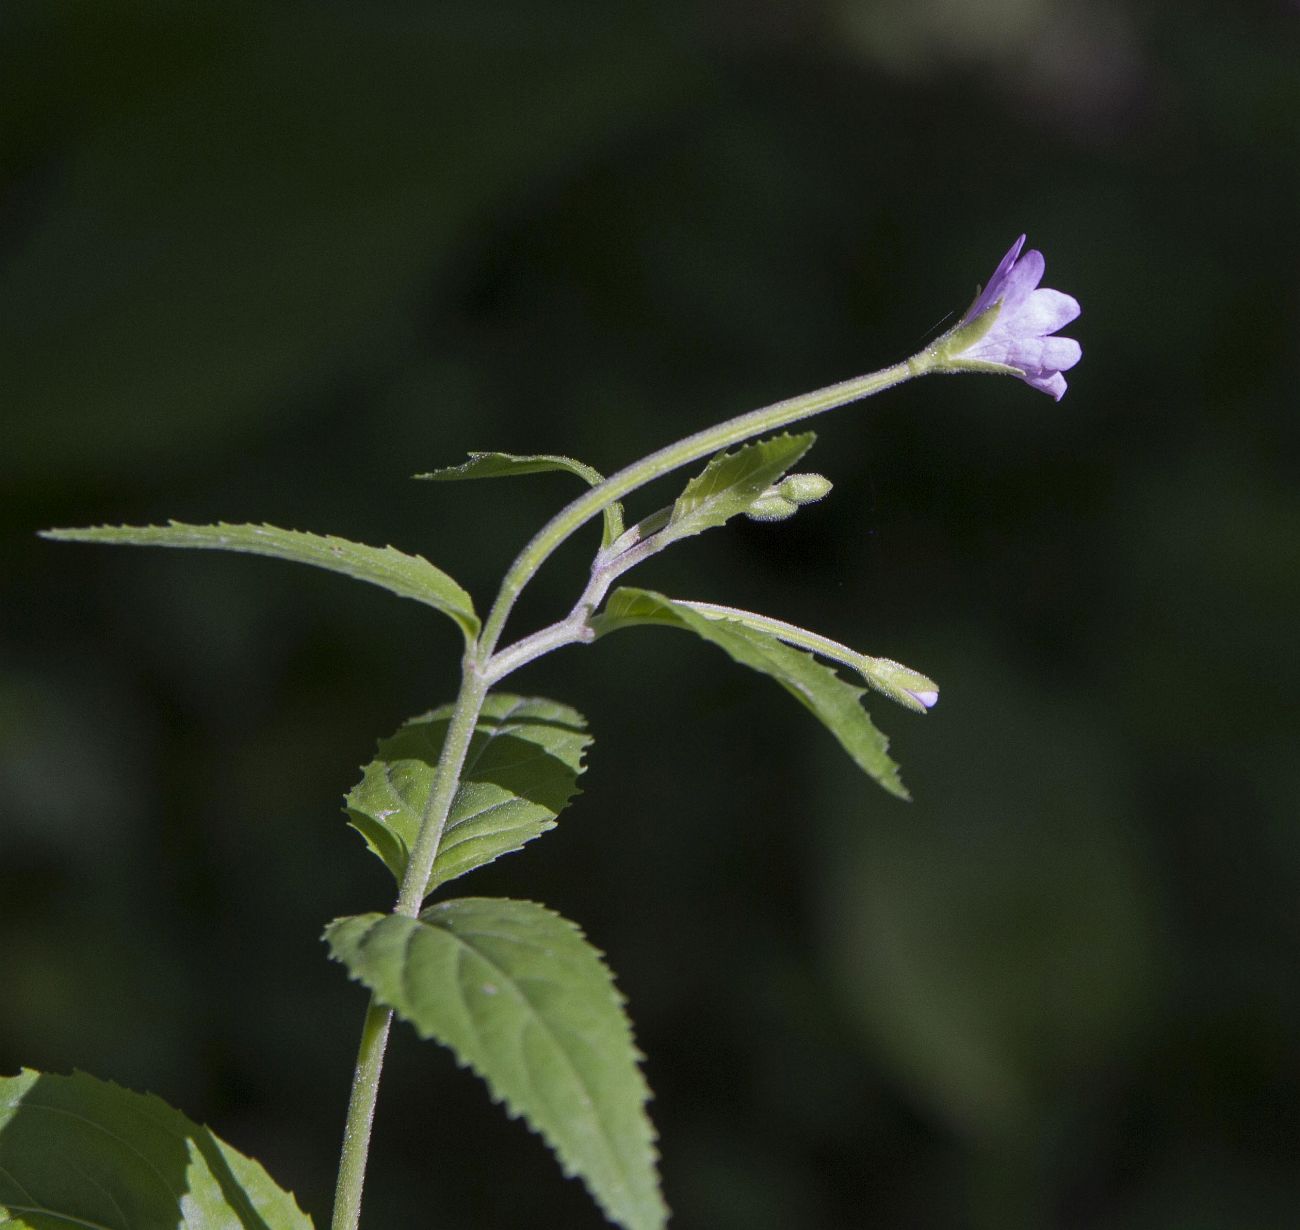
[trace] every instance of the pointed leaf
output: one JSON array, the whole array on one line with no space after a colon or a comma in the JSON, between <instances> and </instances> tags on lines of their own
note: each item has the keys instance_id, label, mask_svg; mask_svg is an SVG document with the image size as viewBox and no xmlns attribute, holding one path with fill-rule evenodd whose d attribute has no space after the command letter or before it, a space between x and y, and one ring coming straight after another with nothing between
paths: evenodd
<instances>
[{"instance_id":1,"label":"pointed leaf","mask_svg":"<svg viewBox=\"0 0 1300 1230\"><path fill-rule=\"evenodd\" d=\"M594 487L605 481L604 476L592 467L575 459L558 455L517 455L499 452L470 452L468 461L456 466L442 468L428 473L416 475L417 479L436 481L455 481L561 471L572 473ZM603 545L607 546L623 533L623 512L621 503L614 503L604 509Z\"/></svg>"},{"instance_id":2,"label":"pointed leaf","mask_svg":"<svg viewBox=\"0 0 1300 1230\"><path fill-rule=\"evenodd\" d=\"M21 1230L69 1230L70 1226L116 1230L310 1230L312 1222L259 1165L154 1096L136 1093L86 1075L54 1076L26 1070L16 1077L0 1077L0 1225Z\"/></svg>"},{"instance_id":3,"label":"pointed leaf","mask_svg":"<svg viewBox=\"0 0 1300 1230\"><path fill-rule=\"evenodd\" d=\"M741 514L808 451L815 439L813 432L794 435L783 434L766 440L746 444L734 452L716 454L700 474L691 480L673 506L665 536L674 539L697 534Z\"/></svg>"},{"instance_id":4,"label":"pointed leaf","mask_svg":"<svg viewBox=\"0 0 1300 1230\"><path fill-rule=\"evenodd\" d=\"M659 1193L653 1130L644 1107L648 1096L622 1000L600 955L575 925L537 903L504 899L464 898L433 905L416 918L373 914L335 920L325 931L333 956L419 1033L452 1048L459 1062L478 1073L512 1116L521 1116L554 1150L566 1175L579 1175L610 1220L628 1230L660 1230L668 1214Z\"/></svg>"},{"instance_id":5,"label":"pointed leaf","mask_svg":"<svg viewBox=\"0 0 1300 1230\"><path fill-rule=\"evenodd\" d=\"M375 548L337 537L282 529L267 525L190 525L171 521L167 526L92 527L43 531L42 536L48 539L125 545L220 550L261 555L316 566L385 588L394 594L428 604L455 620L469 640L478 635L479 623L469 594L449 576L420 556L406 554L391 547Z\"/></svg>"},{"instance_id":6,"label":"pointed leaf","mask_svg":"<svg viewBox=\"0 0 1300 1230\"><path fill-rule=\"evenodd\" d=\"M591 741L583 717L571 708L543 699L493 693L488 696L477 724L434 866L430 890L525 844L554 826L556 817L577 792L576 780L584 768L583 753ZM405 723L394 736L379 742L378 753L346 800L349 820L401 883L435 780L437 762L454 707L447 705Z\"/></svg>"},{"instance_id":7,"label":"pointed leaf","mask_svg":"<svg viewBox=\"0 0 1300 1230\"><path fill-rule=\"evenodd\" d=\"M806 652L789 646L770 633L734 621L713 619L654 592L622 587L611 595L604 610L590 621L599 636L628 626L654 624L685 629L717 645L736 661L775 678L823 723L862 769L888 791L906 800L909 796L898 775L898 767L887 754L888 740L874 725L860 702L865 690L852 686Z\"/></svg>"}]
</instances>

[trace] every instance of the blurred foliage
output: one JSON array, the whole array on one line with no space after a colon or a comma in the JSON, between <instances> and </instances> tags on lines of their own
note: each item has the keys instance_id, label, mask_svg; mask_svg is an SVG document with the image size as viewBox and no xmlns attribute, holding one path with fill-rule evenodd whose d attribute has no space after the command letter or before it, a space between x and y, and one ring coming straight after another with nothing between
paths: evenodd
<instances>
[{"instance_id":1,"label":"blurred foliage","mask_svg":"<svg viewBox=\"0 0 1300 1230\"><path fill-rule=\"evenodd\" d=\"M926 719L876 704L917 801L896 804L863 779L807 714L703 646L649 629L538 663L510 685L579 706L597 735L582 797L545 841L474 874L472 891L541 899L584 925L629 994L662 1132L667 1194L683 1230L836 1230L845 1226L1217 1230L1294 1225L1300 1116L1300 843L1294 638L1300 595L1294 371L1300 320L1294 229L1300 195L1300 11L1284 1L775 0L627 5L229 0L176 7L151 0L12 0L0 13L0 1071L81 1069L162 1095L254 1157L323 1219L363 1004L318 943L326 918L386 906L391 890L338 809L380 734L451 695L458 637L412 603L265 561L112 552L38 542L39 527L109 521L263 520L422 552L483 599L520 543L571 491L562 476L438 489L405 478L484 448L571 454L606 470L708 422L910 354L1023 228L1048 257L1048 283L1078 295L1085 355L1059 408L1011 380L927 380L823 421L810 463L837 483L833 497L783 526L736 525L683 545L635 580L671 594L762 609L933 674L944 698ZM444 1055L402 1033L389 1062L368 1199L369 1225L599 1225L581 1190ZM583 559L561 554L519 611L520 628L567 608Z\"/></svg>"}]
</instances>

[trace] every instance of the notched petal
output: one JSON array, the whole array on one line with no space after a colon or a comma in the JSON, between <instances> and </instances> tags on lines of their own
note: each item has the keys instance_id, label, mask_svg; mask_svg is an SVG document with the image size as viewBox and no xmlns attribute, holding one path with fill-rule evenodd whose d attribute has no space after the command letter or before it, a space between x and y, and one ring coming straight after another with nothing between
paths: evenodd
<instances>
[{"instance_id":1,"label":"notched petal","mask_svg":"<svg viewBox=\"0 0 1300 1230\"><path fill-rule=\"evenodd\" d=\"M1050 288L1040 288L1033 291L1028 297L1020 311L1020 318L1032 331L1041 335L1053 333L1078 317L1081 311L1079 304L1072 296Z\"/></svg>"},{"instance_id":2,"label":"notched petal","mask_svg":"<svg viewBox=\"0 0 1300 1230\"><path fill-rule=\"evenodd\" d=\"M1072 296L1051 288L1039 288L1046 264L1041 252L1033 249L1020 255L1026 238L1022 235L1003 257L986 288L956 326L935 342L930 351L940 365L950 370L994 370L1014 374L1059 401L1067 386L1062 374L1081 360L1082 348L1074 339L1053 336L1056 331L1080 315L1080 305Z\"/></svg>"}]
</instances>

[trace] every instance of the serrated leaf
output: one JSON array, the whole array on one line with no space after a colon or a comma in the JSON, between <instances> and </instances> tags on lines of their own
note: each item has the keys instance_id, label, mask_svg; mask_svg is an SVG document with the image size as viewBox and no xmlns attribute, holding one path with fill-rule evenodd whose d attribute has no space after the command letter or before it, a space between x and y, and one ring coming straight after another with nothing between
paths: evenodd
<instances>
[{"instance_id":1,"label":"serrated leaf","mask_svg":"<svg viewBox=\"0 0 1300 1230\"><path fill-rule=\"evenodd\" d=\"M690 481L673 506L668 525L663 532L666 538L683 538L720 525L742 513L805 454L815 441L815 435L811 432L794 435L786 434L747 444L733 452L718 453L709 461L704 470Z\"/></svg>"},{"instance_id":2,"label":"serrated leaf","mask_svg":"<svg viewBox=\"0 0 1300 1230\"><path fill-rule=\"evenodd\" d=\"M611 595L604 610L590 621L599 636L625 627L648 624L686 629L721 648L733 659L775 679L821 721L862 769L889 792L903 799L910 798L898 775L898 766L887 754L888 740L875 726L859 701L866 691L849 684L807 652L789 646L771 634L733 621L712 619L654 592L621 587Z\"/></svg>"},{"instance_id":3,"label":"serrated leaf","mask_svg":"<svg viewBox=\"0 0 1300 1230\"><path fill-rule=\"evenodd\" d=\"M42 536L48 539L121 545L220 550L261 555L322 568L382 587L399 596L425 603L453 618L468 639L476 637L480 626L469 594L449 576L419 555L409 555L389 546L377 548L337 537L283 529L268 525L189 525L172 521L166 526L92 527L43 531Z\"/></svg>"},{"instance_id":4,"label":"serrated leaf","mask_svg":"<svg viewBox=\"0 0 1300 1230\"><path fill-rule=\"evenodd\" d=\"M138 1230L309 1230L313 1223L259 1165L154 1096L136 1093L86 1075L56 1076L26 1070L16 1077L0 1077L0 1225L23 1230L67 1230L71 1227Z\"/></svg>"},{"instance_id":5,"label":"serrated leaf","mask_svg":"<svg viewBox=\"0 0 1300 1230\"><path fill-rule=\"evenodd\" d=\"M539 904L506 899L462 898L430 906L418 918L373 914L335 920L325 931L333 956L424 1037L438 1040L487 1082L494 1098L541 1135L555 1152L566 1175L579 1175L610 1221L629 1230L660 1230L668 1216L659 1192L653 1129L644 1107L648 1097L623 1002L600 955L575 925Z\"/></svg>"},{"instance_id":6,"label":"serrated leaf","mask_svg":"<svg viewBox=\"0 0 1300 1230\"><path fill-rule=\"evenodd\" d=\"M572 708L544 699L493 693L488 696L479 717L433 869L429 890L516 849L554 826L558 815L577 792L576 779L584 771L583 754L591 741L584 718ZM436 767L453 710L449 704L405 723L393 736L378 743L377 757L365 768L361 782L347 795L346 809L351 823L401 883L436 776Z\"/></svg>"},{"instance_id":7,"label":"serrated leaf","mask_svg":"<svg viewBox=\"0 0 1300 1230\"><path fill-rule=\"evenodd\" d=\"M432 472L416 475L416 479L436 481L455 481L523 475L545 472L564 471L575 475L594 487L605 481L604 475L585 463L562 455L517 455L500 452L471 452L467 461L457 466L441 468ZM603 545L608 546L624 532L622 504L615 502L604 509Z\"/></svg>"}]
</instances>

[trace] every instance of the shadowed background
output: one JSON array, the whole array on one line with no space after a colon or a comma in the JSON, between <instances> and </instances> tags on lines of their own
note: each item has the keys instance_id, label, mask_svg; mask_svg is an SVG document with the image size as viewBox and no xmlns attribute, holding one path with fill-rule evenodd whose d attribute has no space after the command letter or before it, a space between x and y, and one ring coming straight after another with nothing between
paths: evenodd
<instances>
[{"instance_id":1,"label":"shadowed background","mask_svg":"<svg viewBox=\"0 0 1300 1230\"><path fill-rule=\"evenodd\" d=\"M833 496L784 525L736 525L690 541L637 573L632 583L766 611L933 674L944 693L925 719L873 700L917 801L905 806L873 788L785 693L687 637L646 628L540 662L509 685L577 705L596 733L582 795L545 839L465 881L465 891L530 896L576 919L611 957L645 1050L675 1227L732 1230L1281 1227L1295 1225L1300 1114L1300 875L1295 638L1300 581L1295 375L1300 309L1294 234L1300 196L1300 11L1290 4L1091 0L768 0L759 4L297 3L24 0L0 15L0 1071L83 1069L160 1095L255 1156L325 1224L363 994L326 960L318 935L329 917L387 906L392 886L338 811L379 735L454 694L457 634L422 607L309 570L243 558L55 546L33 537L45 525L261 519L424 552L487 603L500 573L532 530L575 490L559 475L438 488L406 478L480 449L570 453L606 470L716 420L910 355L971 293L1022 229L1047 256L1047 283L1078 296L1084 357L1060 406L1010 379L928 379L813 423ZM598 1227L584 1192L444 1054L399 1029L389 1058L368 1193L369 1226ZM521 632L568 609L596 530L551 565L518 612Z\"/></svg>"}]
</instances>

